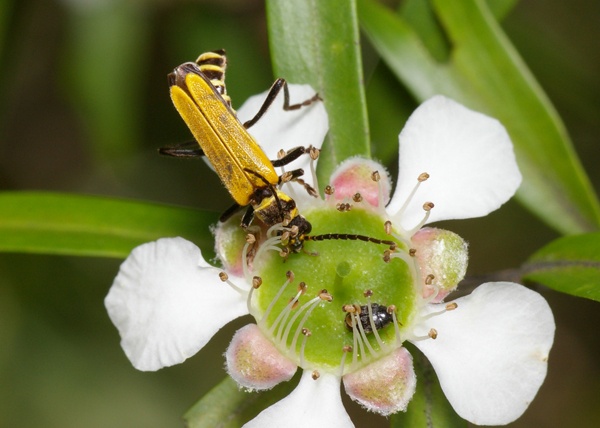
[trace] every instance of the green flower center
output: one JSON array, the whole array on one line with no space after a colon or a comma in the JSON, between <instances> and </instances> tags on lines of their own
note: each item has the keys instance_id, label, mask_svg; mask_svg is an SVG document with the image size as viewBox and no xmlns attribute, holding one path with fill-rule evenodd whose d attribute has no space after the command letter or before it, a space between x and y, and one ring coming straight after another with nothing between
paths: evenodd
<instances>
[{"instance_id":1,"label":"green flower center","mask_svg":"<svg viewBox=\"0 0 600 428\"><path fill-rule=\"evenodd\" d=\"M417 306L418 295L412 260L408 255L408 249L401 241L393 252L393 257L383 260L389 245L354 239L326 239L317 241L305 241L303 253L290 254L285 260L276 251L263 251L254 262L253 273L262 279L262 285L253 293L252 312L264 334L287 356L303 367L333 372L339 369L343 356L349 346L353 347L352 358L345 363L344 372L354 371L372 360L374 356L386 354L399 345L398 340L404 327L410 325ZM384 219L372 209L356 207L343 213L326 203L305 213L313 228L311 236L332 233L364 236L387 241L395 239L384 231ZM364 313L353 321L356 329L352 330L353 318L347 310L353 307L358 315L362 309ZM331 301L315 298L324 290L332 297ZM286 282L288 272L293 272L293 278ZM302 290L297 302L291 300ZM364 339L356 340L358 334ZM392 321L392 311L396 321Z\"/></svg>"}]
</instances>

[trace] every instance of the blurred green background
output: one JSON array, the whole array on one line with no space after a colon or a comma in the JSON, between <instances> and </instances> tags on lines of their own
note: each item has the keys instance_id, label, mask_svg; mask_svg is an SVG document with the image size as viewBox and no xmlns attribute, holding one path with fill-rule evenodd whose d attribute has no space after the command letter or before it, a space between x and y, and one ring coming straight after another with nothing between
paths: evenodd
<instances>
[{"instance_id":1,"label":"blurred green background","mask_svg":"<svg viewBox=\"0 0 600 428\"><path fill-rule=\"evenodd\" d=\"M220 211L231 203L215 175L201 162L185 162L158 156L156 148L188 139L190 134L169 101L166 75L173 67L207 50L226 48L229 56L228 90L237 107L250 95L266 90L273 81L268 53L264 7L262 1L234 0L220 1L3 0L0 5L0 190L45 190L124 197L204 208ZM202 352L181 365L148 374L134 370L120 349L118 333L107 318L102 302L121 260L13 254L0 254L0 427L182 427L181 414L225 375L222 354L234 330L246 321L237 321L220 332ZM600 52L600 2L593 0L521 0L501 24L560 112L596 189L600 189L600 119ZM526 414L511 427L600 427L600 336L597 331L600 320L599 304L540 288L552 307L558 324L546 382ZM470 275L483 275L519 266L531 253L558 235L512 201L486 218L444 224L471 242ZM397 135L415 104L365 47L365 68L372 72L368 95L375 155L396 170ZM347 402L357 427L386 422Z\"/></svg>"}]
</instances>

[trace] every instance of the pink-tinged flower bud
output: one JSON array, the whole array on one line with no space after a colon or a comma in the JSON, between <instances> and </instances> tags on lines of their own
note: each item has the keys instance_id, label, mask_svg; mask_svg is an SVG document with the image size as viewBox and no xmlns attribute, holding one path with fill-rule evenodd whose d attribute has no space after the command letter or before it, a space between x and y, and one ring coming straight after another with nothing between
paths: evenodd
<instances>
[{"instance_id":1,"label":"pink-tinged flower bud","mask_svg":"<svg viewBox=\"0 0 600 428\"><path fill-rule=\"evenodd\" d=\"M213 229L213 233L215 237L215 252L218 256L225 270L230 273L237 276L243 276L243 256L244 246L248 239L248 235L239 225L240 221L237 215L233 218L225 222L220 222Z\"/></svg>"},{"instance_id":2,"label":"pink-tinged flower bud","mask_svg":"<svg viewBox=\"0 0 600 428\"><path fill-rule=\"evenodd\" d=\"M382 165L374 161L362 158L355 157L347 160L338 167L331 178L330 184L334 190L333 196L336 200L353 199L357 193L372 206L379 207L379 195L381 191L384 206L390 201L391 183L389 175Z\"/></svg>"},{"instance_id":3,"label":"pink-tinged flower bud","mask_svg":"<svg viewBox=\"0 0 600 428\"><path fill-rule=\"evenodd\" d=\"M388 355L358 370L343 377L345 389L349 396L369 410L385 416L401 411L405 411L407 406L415 391L416 385L416 377L413 367L413 361L411 355L404 347L400 347Z\"/></svg>"},{"instance_id":4,"label":"pink-tinged flower bud","mask_svg":"<svg viewBox=\"0 0 600 428\"><path fill-rule=\"evenodd\" d=\"M297 369L297 364L285 358L282 354L262 333L256 324L249 324L237 331L232 340L225 354L227 370L230 376L240 385L250 390L264 390L272 388L281 382L291 380Z\"/></svg>"},{"instance_id":5,"label":"pink-tinged flower bud","mask_svg":"<svg viewBox=\"0 0 600 428\"><path fill-rule=\"evenodd\" d=\"M411 237L411 244L416 251L415 255L422 279L422 294L424 298L431 298L433 303L440 303L451 292L456 288L458 284L465 276L468 263L468 245L461 237L454 233L446 230L426 227L420 230Z\"/></svg>"}]
</instances>

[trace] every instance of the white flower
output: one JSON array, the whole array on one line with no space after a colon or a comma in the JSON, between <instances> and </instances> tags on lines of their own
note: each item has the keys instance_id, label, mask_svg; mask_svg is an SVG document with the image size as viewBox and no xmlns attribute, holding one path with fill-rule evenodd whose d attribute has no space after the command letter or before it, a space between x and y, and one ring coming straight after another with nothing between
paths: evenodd
<instances>
[{"instance_id":1,"label":"white flower","mask_svg":"<svg viewBox=\"0 0 600 428\"><path fill-rule=\"evenodd\" d=\"M401 344L405 339L415 344L431 361L447 398L460 416L476 424L507 424L523 414L544 379L554 332L554 321L548 305L540 295L515 283L486 283L469 295L448 303L441 302L463 277L466 266L466 244L451 232L420 228L425 224L440 220L483 216L498 208L514 194L521 180L508 135L498 122L438 95L423 104L413 114L400 135L400 170L398 187L389 200L391 185L380 164L353 158L340 166L331 179L335 192L324 200L307 197L295 183L286 184L285 191L294 197L303 215L313 223L313 236L324 233L357 234L372 238L370 243L346 236L336 240L305 241L305 251L316 254L291 254L284 264L273 250L281 249L281 237L271 232L252 249L253 259L246 258L249 248L236 224L218 226L217 249L226 272L208 264L197 247L181 238L163 239L137 247L123 264L105 301L109 315L121 334L123 348L136 369L155 370L181 362L197 352L225 323L250 312L258 322L238 331L227 352L228 371L240 385L250 389L265 389L292 377L298 365L305 371L294 392L257 416L246 426L353 426L341 402L339 384L342 378L347 393L370 410L386 415L406 408L416 388L411 356ZM323 108L319 104L295 113L282 112L274 105L264 119L251 129L269 156L274 159L278 150L301 145L319 147L328 127ZM292 99L310 98L312 89L292 87ZM304 156L286 170L303 167L308 171L308 159ZM245 105L238 112L243 121L256 108ZM398 243L383 254L385 236ZM296 278L299 282L296 291L284 291ZM380 172L379 182L371 180L373 169ZM288 292L297 295L288 305ZM282 126L283 120L301 121ZM308 183L317 184L306 174Z\"/></svg>"}]
</instances>

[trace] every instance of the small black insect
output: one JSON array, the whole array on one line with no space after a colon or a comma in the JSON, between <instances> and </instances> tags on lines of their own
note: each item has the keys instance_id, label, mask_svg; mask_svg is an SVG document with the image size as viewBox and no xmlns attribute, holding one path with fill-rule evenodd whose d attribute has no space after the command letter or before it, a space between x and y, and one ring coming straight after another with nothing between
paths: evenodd
<instances>
[{"instance_id":1,"label":"small black insect","mask_svg":"<svg viewBox=\"0 0 600 428\"><path fill-rule=\"evenodd\" d=\"M365 333L373 333L372 323L378 331L379 330L390 324L393 320L392 314L388 312L388 307L376 303L372 303L371 307L373 324L369 318L369 310L367 305L360 306L360 312L358 316ZM348 312L345 318L346 326L352 331L353 322L352 318L355 314Z\"/></svg>"}]
</instances>

